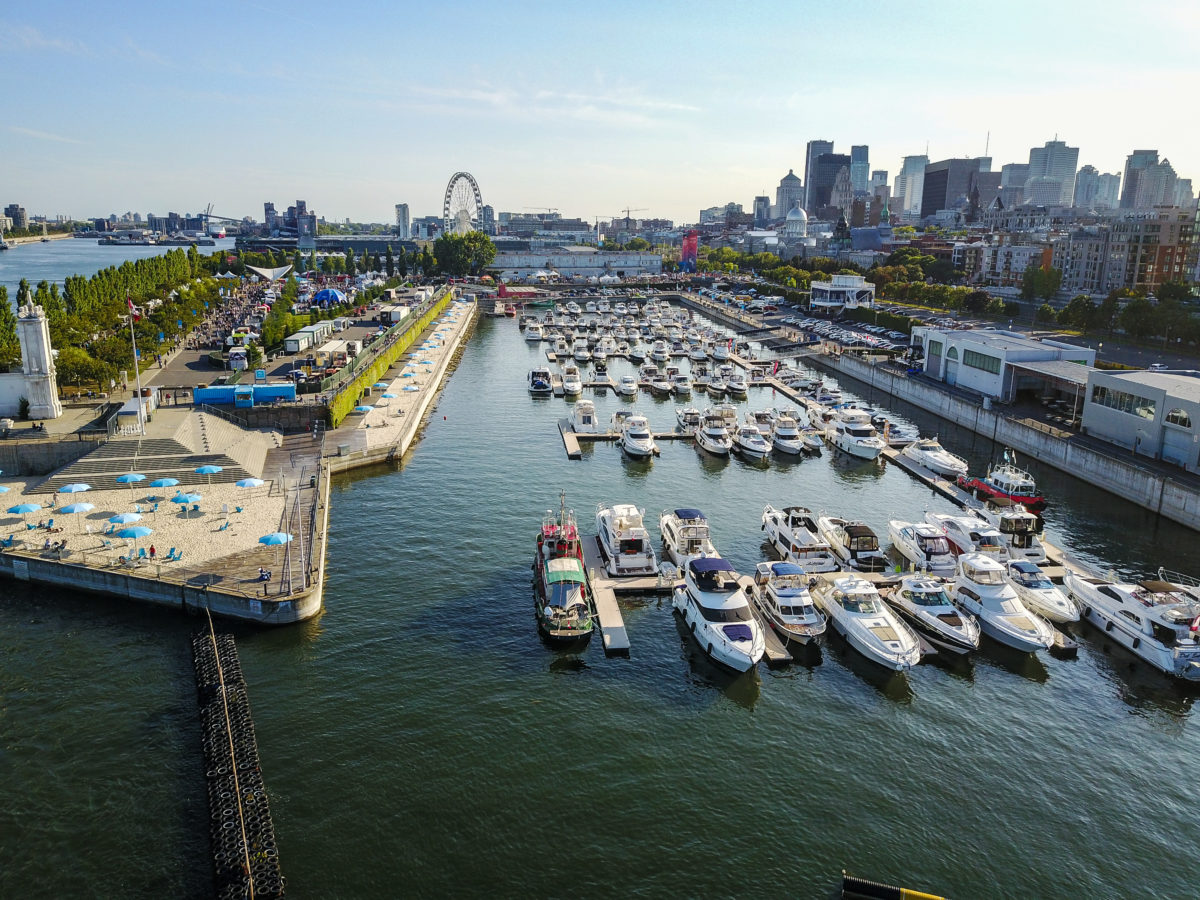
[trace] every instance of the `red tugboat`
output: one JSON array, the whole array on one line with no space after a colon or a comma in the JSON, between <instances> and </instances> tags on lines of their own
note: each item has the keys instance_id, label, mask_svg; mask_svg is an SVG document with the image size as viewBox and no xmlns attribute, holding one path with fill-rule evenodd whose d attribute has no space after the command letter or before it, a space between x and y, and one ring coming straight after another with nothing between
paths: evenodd
<instances>
[{"instance_id":1,"label":"red tugboat","mask_svg":"<svg viewBox=\"0 0 1200 900\"><path fill-rule=\"evenodd\" d=\"M957 484L980 499L1001 498L1024 505L1028 510L1036 512L1045 508L1047 501L1037 490L1035 481L1031 474L1017 466L1015 454L1012 450L1005 448L1003 464L990 466L987 475L982 478L965 475L958 475Z\"/></svg>"},{"instance_id":2,"label":"red tugboat","mask_svg":"<svg viewBox=\"0 0 1200 900\"><path fill-rule=\"evenodd\" d=\"M537 537L537 551L534 562L534 604L540 633L552 644L581 646L587 643L593 631L593 613L584 570L582 547L574 513L565 507L565 491L560 493L560 509L556 517L552 511L547 512Z\"/></svg>"}]
</instances>

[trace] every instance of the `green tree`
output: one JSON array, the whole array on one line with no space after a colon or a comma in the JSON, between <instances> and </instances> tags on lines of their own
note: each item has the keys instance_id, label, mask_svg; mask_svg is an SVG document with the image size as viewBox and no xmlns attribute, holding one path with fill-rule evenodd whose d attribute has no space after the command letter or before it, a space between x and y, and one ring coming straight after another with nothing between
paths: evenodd
<instances>
[{"instance_id":1,"label":"green tree","mask_svg":"<svg viewBox=\"0 0 1200 900\"><path fill-rule=\"evenodd\" d=\"M1182 302L1190 301L1195 299L1192 289L1185 281L1169 281L1161 283L1155 292L1156 297L1160 301L1172 300Z\"/></svg>"},{"instance_id":2,"label":"green tree","mask_svg":"<svg viewBox=\"0 0 1200 900\"><path fill-rule=\"evenodd\" d=\"M1054 309L1047 303L1043 303L1037 309L1035 315L1035 321L1041 323L1054 323L1057 317Z\"/></svg>"},{"instance_id":3,"label":"green tree","mask_svg":"<svg viewBox=\"0 0 1200 900\"><path fill-rule=\"evenodd\" d=\"M9 302L7 288L0 284L0 368L9 367L20 362L20 348L16 330L17 322L16 316Z\"/></svg>"},{"instance_id":4,"label":"green tree","mask_svg":"<svg viewBox=\"0 0 1200 900\"><path fill-rule=\"evenodd\" d=\"M256 342L252 341L246 344L248 367L253 370L260 368L263 360L263 353L261 348Z\"/></svg>"},{"instance_id":5,"label":"green tree","mask_svg":"<svg viewBox=\"0 0 1200 900\"><path fill-rule=\"evenodd\" d=\"M640 237L633 237L626 245L626 249L633 251L648 251L651 247L650 242Z\"/></svg>"},{"instance_id":6,"label":"green tree","mask_svg":"<svg viewBox=\"0 0 1200 900\"><path fill-rule=\"evenodd\" d=\"M392 247L389 243L386 248L385 261L386 273L389 279L395 276L395 258Z\"/></svg>"},{"instance_id":7,"label":"green tree","mask_svg":"<svg viewBox=\"0 0 1200 900\"><path fill-rule=\"evenodd\" d=\"M1121 328L1127 333L1137 338L1145 338L1157 333L1156 311L1153 303L1144 297L1134 297L1127 302L1117 318Z\"/></svg>"},{"instance_id":8,"label":"green tree","mask_svg":"<svg viewBox=\"0 0 1200 900\"><path fill-rule=\"evenodd\" d=\"M55 363L58 377L63 383L76 385L97 380L96 370L98 363L84 350L78 347L69 346L59 349Z\"/></svg>"},{"instance_id":9,"label":"green tree","mask_svg":"<svg viewBox=\"0 0 1200 900\"><path fill-rule=\"evenodd\" d=\"M352 277L357 274L357 263L353 250L348 248L345 252L344 263L344 270L346 274Z\"/></svg>"},{"instance_id":10,"label":"green tree","mask_svg":"<svg viewBox=\"0 0 1200 900\"><path fill-rule=\"evenodd\" d=\"M1086 295L1078 295L1071 300L1059 314L1058 320L1060 324L1084 331L1090 330L1094 325L1098 316L1097 305Z\"/></svg>"}]
</instances>

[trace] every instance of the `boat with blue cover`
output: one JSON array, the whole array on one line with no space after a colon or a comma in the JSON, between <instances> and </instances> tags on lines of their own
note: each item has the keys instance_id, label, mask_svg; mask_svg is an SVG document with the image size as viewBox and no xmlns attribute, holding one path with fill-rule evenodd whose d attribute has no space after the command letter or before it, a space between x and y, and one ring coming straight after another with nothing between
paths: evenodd
<instances>
[{"instance_id":1,"label":"boat with blue cover","mask_svg":"<svg viewBox=\"0 0 1200 900\"><path fill-rule=\"evenodd\" d=\"M740 585L738 575L729 562L719 557L690 558L685 567L683 584L674 589L673 606L683 618L692 636L714 662L737 672L746 672L761 659L765 651L765 640L763 632Z\"/></svg>"}]
</instances>

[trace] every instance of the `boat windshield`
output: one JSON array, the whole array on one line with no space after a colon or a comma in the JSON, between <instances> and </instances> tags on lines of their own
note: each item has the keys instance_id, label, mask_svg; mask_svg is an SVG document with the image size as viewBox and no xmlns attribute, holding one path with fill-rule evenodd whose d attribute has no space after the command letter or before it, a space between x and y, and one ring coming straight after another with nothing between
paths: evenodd
<instances>
[{"instance_id":1,"label":"boat windshield","mask_svg":"<svg viewBox=\"0 0 1200 900\"><path fill-rule=\"evenodd\" d=\"M881 610L880 603L876 595L869 593L860 593L846 594L842 592L836 592L835 597L841 606L849 612L863 614L879 614Z\"/></svg>"},{"instance_id":2,"label":"boat windshield","mask_svg":"<svg viewBox=\"0 0 1200 900\"><path fill-rule=\"evenodd\" d=\"M702 616L708 621L719 623L727 623L746 622L752 620L752 614L748 606L744 605L735 607L717 608L711 608L700 604L696 604Z\"/></svg>"},{"instance_id":3,"label":"boat windshield","mask_svg":"<svg viewBox=\"0 0 1200 900\"><path fill-rule=\"evenodd\" d=\"M944 536L924 536L918 535L918 544L921 551L931 555L945 555L950 552L948 541Z\"/></svg>"},{"instance_id":4,"label":"boat windshield","mask_svg":"<svg viewBox=\"0 0 1200 900\"><path fill-rule=\"evenodd\" d=\"M783 605L779 607L780 614L785 616L808 617L813 615L814 609L810 603L803 605L795 605L793 606Z\"/></svg>"},{"instance_id":5,"label":"boat windshield","mask_svg":"<svg viewBox=\"0 0 1200 900\"><path fill-rule=\"evenodd\" d=\"M875 428L868 426L858 426L848 425L845 430L847 434L854 437L867 438L874 437L876 434Z\"/></svg>"},{"instance_id":6,"label":"boat windshield","mask_svg":"<svg viewBox=\"0 0 1200 900\"><path fill-rule=\"evenodd\" d=\"M1043 589L1053 588L1052 582L1039 570L1034 569L1031 571L1015 567L1011 571L1011 576L1016 583L1028 588Z\"/></svg>"},{"instance_id":7,"label":"boat windshield","mask_svg":"<svg viewBox=\"0 0 1200 900\"><path fill-rule=\"evenodd\" d=\"M979 568L968 566L964 568L964 572L968 578L978 584L985 585L998 585L1003 584L1003 574L1000 569L984 568Z\"/></svg>"},{"instance_id":8,"label":"boat windshield","mask_svg":"<svg viewBox=\"0 0 1200 900\"><path fill-rule=\"evenodd\" d=\"M971 536L976 543L977 547L982 551L1000 551L1003 547L1003 542L998 533L981 532L983 533L972 533Z\"/></svg>"},{"instance_id":9,"label":"boat windshield","mask_svg":"<svg viewBox=\"0 0 1200 900\"><path fill-rule=\"evenodd\" d=\"M902 590L902 595L904 598L919 606L944 606L949 605L949 600L947 595L943 590L921 591Z\"/></svg>"},{"instance_id":10,"label":"boat windshield","mask_svg":"<svg viewBox=\"0 0 1200 900\"><path fill-rule=\"evenodd\" d=\"M645 548L644 546L645 542L642 538L634 538L632 539L624 539L619 542L619 552L622 554L636 554L643 553Z\"/></svg>"}]
</instances>

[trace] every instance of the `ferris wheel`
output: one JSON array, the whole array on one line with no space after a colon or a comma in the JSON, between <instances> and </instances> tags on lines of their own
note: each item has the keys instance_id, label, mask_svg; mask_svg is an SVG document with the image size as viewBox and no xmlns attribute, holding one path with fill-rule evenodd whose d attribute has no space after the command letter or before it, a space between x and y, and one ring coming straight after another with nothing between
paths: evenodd
<instances>
[{"instance_id":1,"label":"ferris wheel","mask_svg":"<svg viewBox=\"0 0 1200 900\"><path fill-rule=\"evenodd\" d=\"M473 176L466 172L456 172L450 180L446 190L443 211L445 233L465 234L478 229L481 223L483 206L479 187Z\"/></svg>"}]
</instances>

